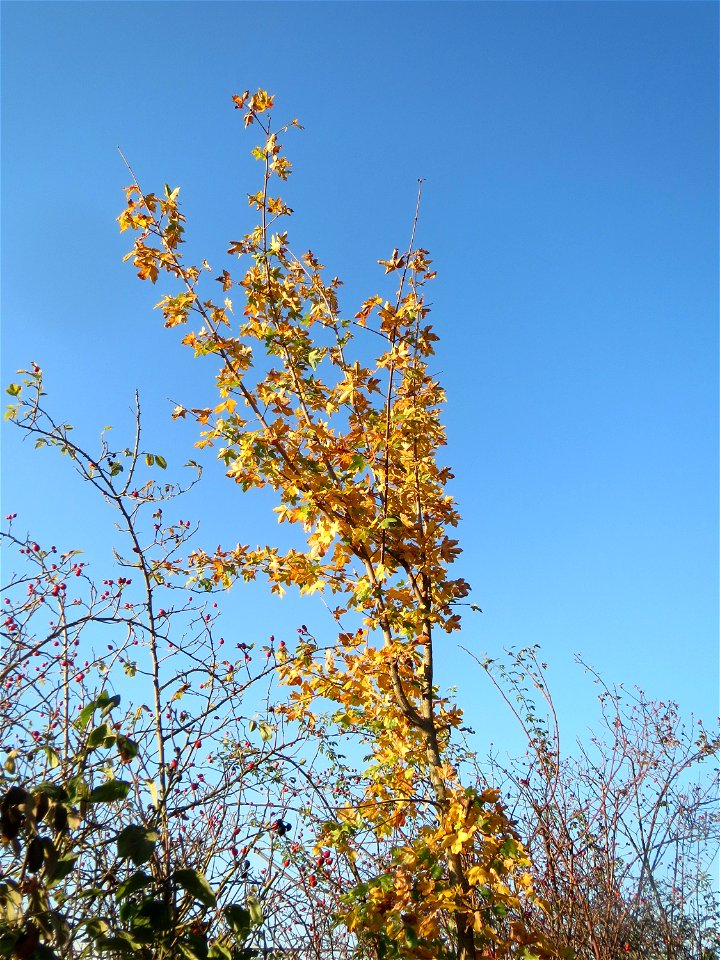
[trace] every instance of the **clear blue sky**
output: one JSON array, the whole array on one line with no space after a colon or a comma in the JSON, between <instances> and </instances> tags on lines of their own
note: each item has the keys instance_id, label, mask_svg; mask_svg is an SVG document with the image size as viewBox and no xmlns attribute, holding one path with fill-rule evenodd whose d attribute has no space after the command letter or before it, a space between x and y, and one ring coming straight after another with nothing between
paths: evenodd
<instances>
[{"instance_id":1,"label":"clear blue sky","mask_svg":"<svg viewBox=\"0 0 720 960\"><path fill-rule=\"evenodd\" d=\"M121 259L128 242L114 224L128 177L115 149L120 144L147 190L181 185L191 253L221 268L227 240L239 238L251 223L244 195L258 188L258 172L230 94L261 85L276 93L279 117L298 117L307 128L286 140L296 172L288 186L294 246L311 249L346 282L342 303L348 313L381 282L376 260L407 241L418 176L426 178L419 237L435 260L434 323L442 339L436 366L448 388L449 459L463 519L461 567L485 613L468 621L461 642L494 655L510 644L541 643L561 708L577 730L592 716L592 688L571 661L579 650L610 680L633 683L711 718L718 704L718 5L709 3L2 3L2 385L31 358L44 366L53 408L91 438L108 422L121 434L134 388L142 394L149 439L175 465L192 456L193 430L169 421L170 400L193 405L211 400L211 368L194 361L151 308L164 292L139 283ZM104 572L113 523L47 452L35 453L5 430L1 512L18 511L27 527L95 554ZM202 520L202 544L266 541L276 535L275 519L208 465L206 486L184 511ZM322 638L333 629L321 606L289 597L278 606L256 588L231 599L249 640L306 623ZM502 714L487 685L451 641L441 641L441 682L454 682L485 738L502 742Z\"/></svg>"}]
</instances>

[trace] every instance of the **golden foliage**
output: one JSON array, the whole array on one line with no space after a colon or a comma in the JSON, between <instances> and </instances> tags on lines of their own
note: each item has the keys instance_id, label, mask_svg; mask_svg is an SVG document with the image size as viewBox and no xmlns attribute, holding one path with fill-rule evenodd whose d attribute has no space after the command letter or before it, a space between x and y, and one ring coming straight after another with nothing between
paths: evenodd
<instances>
[{"instance_id":1,"label":"golden foliage","mask_svg":"<svg viewBox=\"0 0 720 960\"><path fill-rule=\"evenodd\" d=\"M339 814L338 824L358 822L378 836L403 835L389 883L382 876L347 906L346 923L364 936L378 937L403 957L440 957L440 943L454 938L458 958L482 956L488 944L501 956L552 955L528 919L536 911L522 850L496 793L463 789L446 758L451 732L461 724L461 710L439 695L433 679L434 634L459 630L458 604L468 595L469 584L449 571L461 548L451 533L460 519L447 485L453 473L437 459L446 437L440 414L446 395L429 368L437 339L429 322L425 287L434 277L428 252L412 243L404 254L397 249L379 263L399 280L394 296L370 295L350 320L339 312L337 277L328 279L312 251L299 256L290 249L287 232L271 232L271 225L293 213L281 198L269 194L271 180L285 181L291 169L278 138L297 120L275 132L270 128L273 97L261 90L232 98L248 126L256 123L266 138L252 153L263 167L262 188L247 197L249 205L260 213L260 225L228 248L245 266L237 282L226 269L215 280L244 301L243 320L233 333L230 301L202 300L197 291L200 268L184 264L180 252L184 219L178 208L178 191L166 187L163 198L143 194L136 182L129 190L119 226L136 232L131 258L141 278L156 282L161 271L180 281L181 290L158 303L168 327L197 317L201 325L183 339L198 356L212 354L221 362L216 381L221 403L212 411L191 411L204 428L199 445L216 447L230 477L244 490L269 486L278 493L277 520L303 529L305 549L237 548L193 557L197 577L225 585L263 573L279 595L289 587L334 597L336 620L358 615L358 629L342 629L331 649L322 654L313 639L303 635L294 654L280 659L279 672L291 691L285 710L290 718L312 724L319 700L335 704L335 722L368 738L372 747L371 782L359 808ZM354 856L350 834L330 823L325 841Z\"/></svg>"}]
</instances>

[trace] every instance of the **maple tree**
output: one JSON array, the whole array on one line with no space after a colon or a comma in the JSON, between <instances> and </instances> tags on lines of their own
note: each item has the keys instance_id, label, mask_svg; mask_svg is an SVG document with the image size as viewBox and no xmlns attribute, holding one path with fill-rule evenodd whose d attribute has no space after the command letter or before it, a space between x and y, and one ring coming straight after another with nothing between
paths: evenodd
<instances>
[{"instance_id":1,"label":"maple tree","mask_svg":"<svg viewBox=\"0 0 720 960\"><path fill-rule=\"evenodd\" d=\"M281 679L292 690L282 712L288 720L312 729L320 703L334 703L333 722L364 737L373 754L363 795L355 804L334 810L318 840L352 862L362 855L355 837L365 829L390 842L384 870L346 896L342 920L381 957L550 956L553 951L534 924L536 905L528 862L496 789L478 790L462 782L451 760L451 737L462 721L462 711L436 688L433 659L436 635L457 631L469 584L449 571L461 548L451 534L460 517L447 485L453 474L437 457L446 440L441 417L444 391L427 367L437 338L429 323L425 287L435 277L427 250L415 245L416 214L408 249L379 262L398 282L392 296L370 295L351 318L339 312L337 277L328 278L314 253L294 254L282 225L293 212L273 188L292 173L278 138L299 122L272 128L273 97L263 90L232 98L247 127L261 130L262 139L252 152L263 169L261 189L247 197L260 223L227 251L246 263L238 280L226 268L216 277L221 297L201 293L203 275L211 266L185 263L181 251L185 225L176 187L158 196L144 192L134 175L119 223L136 234L130 258L140 278L155 283L163 272L180 284L158 302L168 328L198 322L182 339L197 355L218 357L218 405L207 409L175 408L174 417L193 416L203 428L199 446L215 446L229 477L244 490L268 486L278 493L277 519L303 528L303 549L232 547L191 557L196 583L226 586L264 574L277 594L293 586L305 594L322 591L331 603L339 632L325 648L306 632L279 665ZM244 300L242 321L235 323L233 295Z\"/></svg>"}]
</instances>

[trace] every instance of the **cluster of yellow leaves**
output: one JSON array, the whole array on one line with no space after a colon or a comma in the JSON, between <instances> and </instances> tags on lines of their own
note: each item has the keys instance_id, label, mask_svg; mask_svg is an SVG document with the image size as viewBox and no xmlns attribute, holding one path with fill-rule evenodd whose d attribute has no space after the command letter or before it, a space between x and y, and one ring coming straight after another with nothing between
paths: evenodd
<instances>
[{"instance_id":1,"label":"cluster of yellow leaves","mask_svg":"<svg viewBox=\"0 0 720 960\"><path fill-rule=\"evenodd\" d=\"M469 593L468 583L448 571L461 550L451 533L460 519L447 487L453 473L437 459L446 439L441 414L446 394L429 369L437 338L428 322L424 286L435 277L427 251L414 245L379 262L399 281L394 296L370 295L351 318L340 315L337 295L340 279L325 277L323 266L311 251L298 256L290 249L287 232L271 232L276 221L293 213L280 196L270 196L270 182L286 180L291 168L271 123L273 97L261 90L232 97L247 126L255 124L266 137L252 152L263 167L262 188L247 198L262 222L227 251L245 263L239 280L224 268L215 281L244 302L242 322L234 329L230 297L221 303L198 296L199 267L184 264L180 251L184 219L178 208L178 191L166 187L163 198L143 194L136 182L129 189L119 226L136 232L131 258L141 278L154 282L162 271L179 280L181 289L158 302L168 327L196 318L199 325L182 340L198 355L217 356L219 404L213 409L176 409L174 416L193 415L203 428L199 446L214 446L230 477L244 490L268 486L278 493L277 518L303 530L305 549L235 547L192 557L196 579L226 586L264 574L279 595L291 587L332 596L341 633L325 655L308 636L279 665L282 680L291 688L286 714L311 726L318 701L334 703L336 723L359 732L372 745L371 780L359 808L342 815L359 818L378 836L415 835L397 863L394 892L372 893L373 911L361 910L368 923L432 940L444 921L486 937L502 911L515 913L519 927L512 929L513 944L533 941L521 918L521 898L530 894L525 878L523 853L499 854L513 831L499 805L488 812L488 798L462 800L454 773L444 760L452 731L462 723L459 709L439 695L433 679L433 639L436 629L450 633L461 626L457 606ZM429 808L437 810L433 827L419 827ZM419 851L432 863L432 874L420 870ZM343 625L345 617L357 618L351 629Z\"/></svg>"},{"instance_id":2,"label":"cluster of yellow leaves","mask_svg":"<svg viewBox=\"0 0 720 960\"><path fill-rule=\"evenodd\" d=\"M381 935L400 944L400 956L422 960L443 955L443 935L449 915L457 924L473 929L475 942L483 956L552 958L553 950L524 920L525 905L533 895L528 861L499 801L498 790L487 790L479 794L470 790L458 791L449 796L449 805L441 820L434 826L422 829L414 843L396 849L393 863L384 875L358 888L347 900L348 906L344 919L350 929L365 937ZM450 882L442 865L448 848L468 862L464 883Z\"/></svg>"},{"instance_id":3,"label":"cluster of yellow leaves","mask_svg":"<svg viewBox=\"0 0 720 960\"><path fill-rule=\"evenodd\" d=\"M446 441L439 415L445 392L426 370L436 337L424 320L427 312L421 288L432 276L425 250L388 260L392 269L404 271L405 288L392 303L376 295L365 302L353 322L339 318L336 294L339 280L323 281L321 265L311 253L296 258L286 247L286 233L270 237L260 229L229 249L254 260L236 285L227 269L217 278L225 291L239 285L245 296L245 321L237 336L222 336L219 328L230 326L227 306L199 298L195 289L200 269L183 265L178 251L184 218L177 208L177 190L166 189L164 198L142 194L136 184L127 189L128 206L119 219L121 229L134 228L139 234L129 255L142 278L154 281L163 270L179 278L186 288L158 302L168 327L186 323L192 312L202 317L202 326L184 338L197 354L215 353L224 362L217 379L221 398L234 397L251 410L246 418L234 413L213 424L201 442L220 445L231 478L245 488L270 484L280 493L279 520L303 525L312 557L324 560L311 583L292 555L276 557L266 570L275 582L309 591L331 586L350 595L340 615L350 608L362 611L371 630L385 618L392 633L419 638L428 623L455 630L459 622L450 608L469 591L464 580L447 577L447 566L459 552L457 542L445 532L459 522L453 499L444 492L451 471L437 465L436 452ZM381 350L372 366L346 359L355 324L366 324L376 309ZM262 92L235 98L236 106L247 106L250 122L272 107L272 98ZM280 145L270 132L263 152L268 178L279 173L273 166ZM263 189L249 200L263 210L274 202ZM253 364L266 372L251 385L246 377ZM357 577L352 566L360 560L363 570ZM268 359L262 363L255 355L260 348ZM161 241L158 247L147 242L153 236ZM282 204L277 216L289 214Z\"/></svg>"},{"instance_id":4,"label":"cluster of yellow leaves","mask_svg":"<svg viewBox=\"0 0 720 960\"><path fill-rule=\"evenodd\" d=\"M190 286L197 281L199 270L194 267L183 267L177 254L177 249L182 240L184 217L178 210L179 188L171 189L166 183L163 197L159 198L152 194L143 194L135 182L126 189L126 207L118 219L121 232L130 229L139 232L132 249L123 259L131 259L137 268L139 279L148 279L155 283L161 270L181 279ZM159 247L148 246L146 240L154 236L160 243ZM192 293L191 286L188 293Z\"/></svg>"},{"instance_id":5,"label":"cluster of yellow leaves","mask_svg":"<svg viewBox=\"0 0 720 960\"><path fill-rule=\"evenodd\" d=\"M424 814L423 800L428 794L428 776L424 732L396 704L396 685L398 681L410 703L417 703L422 697L422 655L419 649L397 641L381 646L372 643L367 630L361 629L353 633L340 633L335 645L322 650L312 638L306 638L293 657L287 657L279 665L281 680L292 688L284 713L290 718L307 723L320 700L337 705L331 719L342 730L357 730L371 741L373 760L367 771L370 775L361 803L364 817L373 821L375 835L390 837L400 828ZM447 747L452 730L462 725L462 712L450 701L439 696L434 699L440 751Z\"/></svg>"}]
</instances>

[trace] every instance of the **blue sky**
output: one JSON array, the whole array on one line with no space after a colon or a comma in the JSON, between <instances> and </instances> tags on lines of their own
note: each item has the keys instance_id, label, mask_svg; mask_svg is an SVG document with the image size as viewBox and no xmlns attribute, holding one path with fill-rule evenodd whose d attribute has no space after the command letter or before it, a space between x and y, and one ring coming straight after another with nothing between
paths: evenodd
<instances>
[{"instance_id":1,"label":"blue sky","mask_svg":"<svg viewBox=\"0 0 720 960\"><path fill-rule=\"evenodd\" d=\"M2 383L33 358L43 365L53 409L92 439L106 423L122 434L135 387L142 396L149 447L163 451L172 467L192 456L193 430L169 421L170 401L196 405L212 400L212 368L194 360L151 308L164 292L140 283L121 258L129 243L115 225L128 176L115 149L120 144L147 190L181 185L191 255L223 267L225 246L252 225L244 195L260 186L248 136L230 102L230 94L261 86L276 92L279 118L298 117L306 128L285 140L295 171L284 196L297 212L289 226L296 249L310 248L345 281L342 304L348 314L382 283L376 260L407 241L418 177L426 178L418 238L437 266L433 321L441 338L436 367L448 388L448 458L463 519L461 569L485 614L468 620L461 643L494 656L507 646L541 643L561 710L571 730L582 730L593 715L592 687L571 660L579 650L608 680L634 684L710 719L718 708L718 102L718 6L710 3L58 3L2 3ZM112 521L48 452L37 453L4 430L1 512L18 511L25 526L109 563ZM204 485L185 510L202 521L202 544L270 541L278 530L264 500L245 499L209 460ZM249 638L282 633L305 621L321 638L333 629L321 606L289 597L279 605L256 587L231 598ZM485 681L450 641L440 641L440 681L456 685L484 739L502 743L506 718Z\"/></svg>"}]
</instances>

